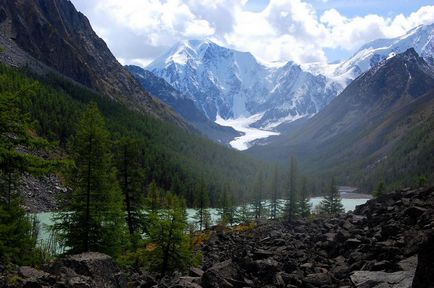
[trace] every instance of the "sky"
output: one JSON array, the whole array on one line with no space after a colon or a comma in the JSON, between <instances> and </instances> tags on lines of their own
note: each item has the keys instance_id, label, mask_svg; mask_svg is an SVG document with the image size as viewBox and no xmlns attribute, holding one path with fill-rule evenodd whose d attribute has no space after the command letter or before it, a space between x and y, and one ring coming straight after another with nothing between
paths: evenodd
<instances>
[{"instance_id":1,"label":"sky","mask_svg":"<svg viewBox=\"0 0 434 288\"><path fill-rule=\"evenodd\" d=\"M123 64L133 64L145 67L168 48L183 40L198 39L208 39L228 48L250 52L258 59L269 62L282 62L293 61L300 64L316 62L327 63L345 59L353 54L359 47L368 42L380 38L391 38L401 36L407 31L419 25L434 23L434 2L425 0L91 0L71 0L77 9L88 17L93 28L100 37L104 39L116 58Z\"/></svg>"}]
</instances>

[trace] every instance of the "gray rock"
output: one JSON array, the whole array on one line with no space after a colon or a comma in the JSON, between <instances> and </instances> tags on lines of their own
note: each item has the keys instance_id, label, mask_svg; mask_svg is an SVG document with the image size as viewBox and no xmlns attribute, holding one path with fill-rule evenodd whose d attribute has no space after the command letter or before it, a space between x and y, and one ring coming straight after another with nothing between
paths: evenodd
<instances>
[{"instance_id":1,"label":"gray rock","mask_svg":"<svg viewBox=\"0 0 434 288\"><path fill-rule=\"evenodd\" d=\"M421 249L418 255L418 261L414 279L412 287L415 288L434 288L434 264L433 266L434 260L434 233L428 236L427 240Z\"/></svg>"},{"instance_id":2,"label":"gray rock","mask_svg":"<svg viewBox=\"0 0 434 288\"><path fill-rule=\"evenodd\" d=\"M308 283L314 285L318 285L318 286L331 284L332 283L332 279L328 273L317 273L313 274L310 274L303 278L303 282Z\"/></svg>"},{"instance_id":3,"label":"gray rock","mask_svg":"<svg viewBox=\"0 0 434 288\"><path fill-rule=\"evenodd\" d=\"M388 273L380 271L355 271L350 277L352 284L357 288L411 288L414 274L414 271L400 271L392 273Z\"/></svg>"}]
</instances>

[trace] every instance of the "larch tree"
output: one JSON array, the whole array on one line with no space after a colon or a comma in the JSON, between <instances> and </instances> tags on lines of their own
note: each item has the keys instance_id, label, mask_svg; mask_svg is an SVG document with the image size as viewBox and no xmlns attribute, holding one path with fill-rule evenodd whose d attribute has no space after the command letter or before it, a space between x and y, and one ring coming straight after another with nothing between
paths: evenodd
<instances>
[{"instance_id":1,"label":"larch tree","mask_svg":"<svg viewBox=\"0 0 434 288\"><path fill-rule=\"evenodd\" d=\"M32 87L27 87L16 94L7 92L0 93L0 236L0 262L7 263L12 262L18 264L33 264L33 257L35 250L36 236L33 232L32 223L22 206L23 199L20 194L20 179L24 172L35 174L45 173L56 167L56 162L42 159L42 158L34 155L31 151L36 150L46 143L32 135L27 115L24 115L19 108L18 97L18 93L31 93Z\"/></svg>"},{"instance_id":2,"label":"larch tree","mask_svg":"<svg viewBox=\"0 0 434 288\"><path fill-rule=\"evenodd\" d=\"M202 177L199 182L199 187L196 194L195 201L195 207L197 210L194 216L196 223L199 227L199 230L202 230L205 226L209 226L209 214L208 210L209 202L208 191L204 181L203 177Z\"/></svg>"},{"instance_id":3,"label":"larch tree","mask_svg":"<svg viewBox=\"0 0 434 288\"><path fill-rule=\"evenodd\" d=\"M123 197L116 178L116 172L113 166L108 132L105 127L104 119L94 103L88 105L77 125L75 137L72 142L72 156L75 164L69 176L71 186L73 191L65 200L65 212L55 215L56 224L53 229L64 242L64 246L69 248L68 253L78 253L86 251L96 251L106 253L113 256L119 255L123 247L127 242L123 203Z\"/></svg>"},{"instance_id":4,"label":"larch tree","mask_svg":"<svg viewBox=\"0 0 434 288\"><path fill-rule=\"evenodd\" d=\"M224 184L223 187L222 192L220 197L219 206L218 212L220 216L220 220L224 225L228 224L232 226L235 222L235 209L233 196L231 192L230 188L228 184Z\"/></svg>"},{"instance_id":5,"label":"larch tree","mask_svg":"<svg viewBox=\"0 0 434 288\"><path fill-rule=\"evenodd\" d=\"M290 161L289 182L289 186L287 191L288 194L285 212L286 214L287 220L290 221L294 219L296 215L297 209L297 195L298 191L297 190L298 178L297 163L296 158L292 156Z\"/></svg>"},{"instance_id":6,"label":"larch tree","mask_svg":"<svg viewBox=\"0 0 434 288\"><path fill-rule=\"evenodd\" d=\"M275 166L271 183L271 194L270 213L271 219L275 219L277 218L279 213L280 213L280 207L278 202L279 194L278 175L278 170Z\"/></svg>"},{"instance_id":7,"label":"larch tree","mask_svg":"<svg viewBox=\"0 0 434 288\"><path fill-rule=\"evenodd\" d=\"M254 199L254 213L255 219L260 219L263 215L262 216L263 208L263 192L264 188L263 177L263 172L259 171L256 177L256 181L253 189Z\"/></svg>"},{"instance_id":8,"label":"larch tree","mask_svg":"<svg viewBox=\"0 0 434 288\"><path fill-rule=\"evenodd\" d=\"M117 175L120 186L123 193L126 212L126 220L132 244L135 248L144 230L144 222L145 196L142 190L142 185L145 174L143 167L142 154L138 141L128 138L123 138L116 144L116 164L118 173Z\"/></svg>"},{"instance_id":9,"label":"larch tree","mask_svg":"<svg viewBox=\"0 0 434 288\"><path fill-rule=\"evenodd\" d=\"M147 266L152 270L160 272L162 276L169 272L177 269L181 271L187 269L191 265L197 262L197 258L191 246L191 242L186 232L188 225L185 204L184 200L168 192L164 197L162 209L150 213L148 225L148 235L147 239L149 248L145 250L145 254L142 260L145 266Z\"/></svg>"}]
</instances>

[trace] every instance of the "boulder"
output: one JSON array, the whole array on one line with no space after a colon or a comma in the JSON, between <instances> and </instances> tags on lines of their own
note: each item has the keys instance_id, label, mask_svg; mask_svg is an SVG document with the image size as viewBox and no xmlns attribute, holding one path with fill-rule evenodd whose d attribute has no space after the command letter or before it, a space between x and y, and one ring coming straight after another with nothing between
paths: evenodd
<instances>
[{"instance_id":1,"label":"boulder","mask_svg":"<svg viewBox=\"0 0 434 288\"><path fill-rule=\"evenodd\" d=\"M414 288L430 288L434 287L434 264L433 266L434 260L434 234L430 234L425 244L422 247L418 255L418 259L417 266L412 286Z\"/></svg>"},{"instance_id":2,"label":"boulder","mask_svg":"<svg viewBox=\"0 0 434 288\"><path fill-rule=\"evenodd\" d=\"M332 280L331 276L327 273L317 273L313 274L310 274L303 278L303 282L314 285L315 286L321 287L323 286L332 284Z\"/></svg>"},{"instance_id":3,"label":"boulder","mask_svg":"<svg viewBox=\"0 0 434 288\"><path fill-rule=\"evenodd\" d=\"M238 279L238 270L234 263L230 259L223 262L217 263L210 268L203 274L202 279L202 287L207 288L226 288L235 287L228 280Z\"/></svg>"},{"instance_id":4,"label":"boulder","mask_svg":"<svg viewBox=\"0 0 434 288\"><path fill-rule=\"evenodd\" d=\"M73 282L71 287L79 287L112 288L127 288L127 282L121 271L114 263L112 258L106 254L94 252L87 252L81 254L73 255L60 259L51 264L47 272L58 276L68 282Z\"/></svg>"},{"instance_id":5,"label":"boulder","mask_svg":"<svg viewBox=\"0 0 434 288\"><path fill-rule=\"evenodd\" d=\"M414 274L414 271L400 271L392 273L388 273L380 271L355 271L350 277L352 284L357 288L411 288L412 283Z\"/></svg>"}]
</instances>

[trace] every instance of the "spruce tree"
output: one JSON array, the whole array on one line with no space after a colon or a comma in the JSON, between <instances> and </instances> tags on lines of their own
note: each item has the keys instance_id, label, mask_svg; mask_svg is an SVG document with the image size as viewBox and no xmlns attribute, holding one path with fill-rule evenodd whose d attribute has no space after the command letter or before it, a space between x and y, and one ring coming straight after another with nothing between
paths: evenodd
<instances>
[{"instance_id":1,"label":"spruce tree","mask_svg":"<svg viewBox=\"0 0 434 288\"><path fill-rule=\"evenodd\" d=\"M72 143L72 154L75 165L70 174L70 185L74 191L65 199L65 212L55 215L55 221L54 230L64 242L64 246L69 248L68 253L78 253L86 251L99 251L113 256L117 256L126 242L127 244L122 195L116 177L115 169L112 164L112 156L110 148L109 135L105 127L104 119L95 104L90 104L83 113L76 129L76 133Z\"/></svg>"},{"instance_id":2,"label":"spruce tree","mask_svg":"<svg viewBox=\"0 0 434 288\"><path fill-rule=\"evenodd\" d=\"M301 188L300 198L297 204L298 209L298 213L297 213L300 217L305 218L309 216L311 212L312 204L309 203L309 194L307 190L307 182L306 177L303 177L302 184L302 190Z\"/></svg>"},{"instance_id":3,"label":"spruce tree","mask_svg":"<svg viewBox=\"0 0 434 288\"><path fill-rule=\"evenodd\" d=\"M321 212L325 213L329 215L334 216L345 211L342 203L341 200L339 192L335 183L335 179L333 178L332 177L331 184L329 190L327 194L321 202L320 204L321 210Z\"/></svg>"},{"instance_id":4,"label":"spruce tree","mask_svg":"<svg viewBox=\"0 0 434 288\"><path fill-rule=\"evenodd\" d=\"M18 94L31 93L33 87L27 87L16 94L5 92L0 94L0 262L6 263L11 262L18 264L32 264L36 241L36 236L33 232L32 227L32 223L22 207L22 198L19 192L21 175L25 172L36 174L45 173L54 168L56 163L52 161L45 160L28 152L37 149L45 143L31 135L27 116L20 111L18 103ZM24 148L27 152L21 152Z\"/></svg>"},{"instance_id":5,"label":"spruce tree","mask_svg":"<svg viewBox=\"0 0 434 288\"><path fill-rule=\"evenodd\" d=\"M144 171L142 164L142 153L138 141L128 138L123 138L117 143L116 156L116 164L118 172L118 180L123 193L126 212L126 220L132 244L136 246L141 234L144 229L144 216L143 211L145 207L144 200L145 196L141 189L144 176L145 178Z\"/></svg>"}]
</instances>

